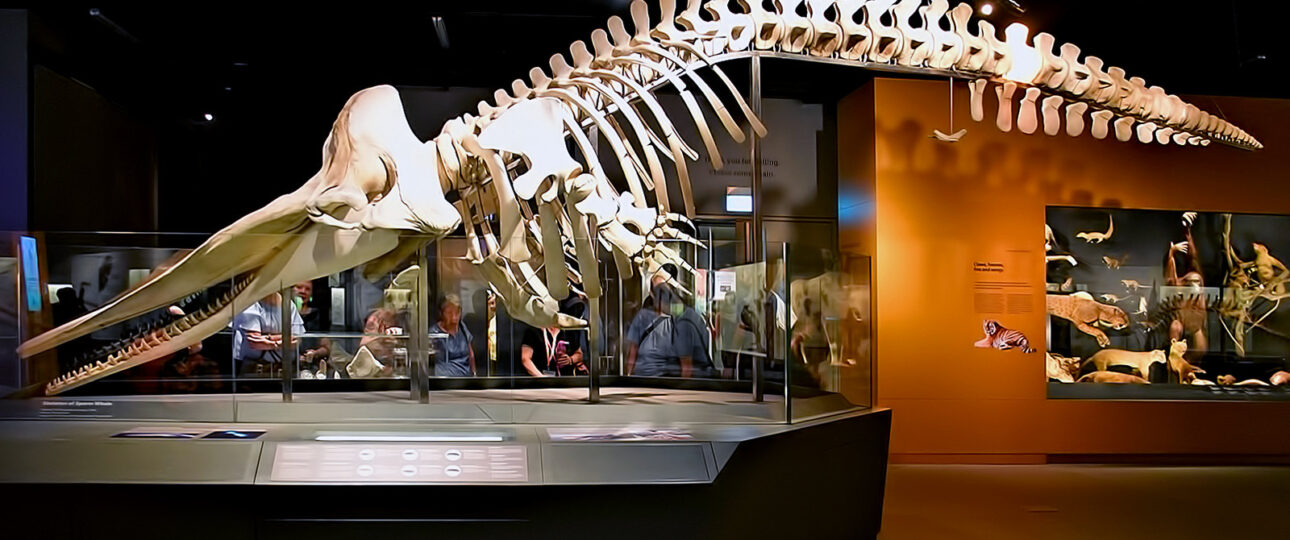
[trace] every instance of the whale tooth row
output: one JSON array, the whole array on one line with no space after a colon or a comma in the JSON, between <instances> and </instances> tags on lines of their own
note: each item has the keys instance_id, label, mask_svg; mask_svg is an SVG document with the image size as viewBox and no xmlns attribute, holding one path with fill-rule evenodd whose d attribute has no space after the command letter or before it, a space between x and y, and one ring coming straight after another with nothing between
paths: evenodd
<instances>
[{"instance_id":1,"label":"whale tooth row","mask_svg":"<svg viewBox=\"0 0 1290 540\"><path fill-rule=\"evenodd\" d=\"M251 278L247 277L235 283L231 290L222 294L215 303L202 308L177 319L167 325L144 332L124 346L95 363L81 366L56 378L46 385L46 393L50 394L65 390L67 386L83 384L128 367L122 364L154 348L159 347L221 311L249 285ZM198 296L195 292L179 303L187 303Z\"/></svg>"}]
</instances>

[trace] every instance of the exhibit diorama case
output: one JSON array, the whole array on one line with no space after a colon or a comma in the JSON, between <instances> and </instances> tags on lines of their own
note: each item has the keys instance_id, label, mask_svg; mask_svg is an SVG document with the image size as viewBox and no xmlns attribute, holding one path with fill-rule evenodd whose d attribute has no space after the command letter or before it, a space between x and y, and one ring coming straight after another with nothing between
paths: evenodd
<instances>
[{"instance_id":1,"label":"exhibit diorama case","mask_svg":"<svg viewBox=\"0 0 1290 540\"><path fill-rule=\"evenodd\" d=\"M1284 232L1290 224L1288 216L1212 212L1066 207L1047 208L1046 256L1049 327L1047 360L1050 398L1290 400L1290 316L1282 304L1290 297L1287 285L1290 273L1277 257L1290 251Z\"/></svg>"}]
</instances>

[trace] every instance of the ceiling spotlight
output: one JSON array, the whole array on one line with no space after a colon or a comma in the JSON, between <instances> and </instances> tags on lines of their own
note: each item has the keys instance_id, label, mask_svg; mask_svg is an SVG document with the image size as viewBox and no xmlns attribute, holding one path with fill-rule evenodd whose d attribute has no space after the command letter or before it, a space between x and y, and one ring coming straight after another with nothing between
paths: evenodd
<instances>
[{"instance_id":1,"label":"ceiling spotlight","mask_svg":"<svg viewBox=\"0 0 1290 540\"><path fill-rule=\"evenodd\" d=\"M449 49L449 40L446 28L446 24L444 18L441 16L432 16L431 19L433 29L437 37L440 47L444 49Z\"/></svg>"},{"instance_id":2,"label":"ceiling spotlight","mask_svg":"<svg viewBox=\"0 0 1290 540\"><path fill-rule=\"evenodd\" d=\"M995 9L992 3L987 2L979 5L979 11L982 16L989 16L993 14Z\"/></svg>"},{"instance_id":3,"label":"ceiling spotlight","mask_svg":"<svg viewBox=\"0 0 1290 540\"><path fill-rule=\"evenodd\" d=\"M209 113L205 113L203 116L204 119L209 122L209 121L213 121L214 117L213 114Z\"/></svg>"},{"instance_id":4,"label":"ceiling spotlight","mask_svg":"<svg viewBox=\"0 0 1290 540\"><path fill-rule=\"evenodd\" d=\"M138 44L139 40L114 21L110 19L102 13L101 9L97 8L90 8L88 12L89 16L122 37L133 43Z\"/></svg>"}]
</instances>

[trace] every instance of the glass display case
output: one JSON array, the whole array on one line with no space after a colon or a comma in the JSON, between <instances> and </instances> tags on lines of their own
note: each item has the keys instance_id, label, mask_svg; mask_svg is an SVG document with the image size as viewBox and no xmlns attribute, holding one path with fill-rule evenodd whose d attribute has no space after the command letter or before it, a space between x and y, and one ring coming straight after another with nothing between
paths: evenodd
<instances>
[{"instance_id":1,"label":"glass display case","mask_svg":"<svg viewBox=\"0 0 1290 540\"><path fill-rule=\"evenodd\" d=\"M420 242L400 260L382 260L298 283L272 283L261 298L248 298L254 271L215 277L189 291L144 291L205 239L202 235L46 233L14 236L28 239L29 250L13 258L33 262L36 276L12 271L16 291L36 292L39 300L19 313L20 331L28 340L65 323L145 294L157 305L119 316L83 335L65 336L57 346L23 359L6 384L17 389L0 406L9 418L89 418L233 421L431 419L502 423L563 422L589 414L679 423L781 423L869 406L867 334L867 260L844 273L833 257L814 257L810 268L800 271L789 243L769 242L766 262L741 263L728 225L696 225L699 243L679 248L688 268L664 267L676 277L668 284L661 275L621 277L611 265L602 265L601 336L593 341L587 329L536 329L514 318L468 258L464 236ZM560 307L573 316L586 317L587 300L574 293ZM298 237L257 238L266 245L288 245ZM683 341L690 355L675 353Z\"/></svg>"},{"instance_id":2,"label":"glass display case","mask_svg":"<svg viewBox=\"0 0 1290 540\"><path fill-rule=\"evenodd\" d=\"M477 204L484 217L441 238L315 224L336 216L299 215L304 233L215 235L24 232L5 234L0 272L17 294L8 335L15 336L0 385L11 389L0 405L0 483L21 483L66 494L87 485L227 484L230 501L257 509L215 507L214 512L263 531L305 529L325 522L328 533L374 518L401 530L434 531L470 521L473 533L492 527L519 538L567 533L570 515L592 530L618 530L661 493L682 512L656 527L659 534L687 534L717 525L743 536L764 533L763 524L738 517L752 508L784 508L781 493L810 491L820 496L794 505L824 530L878 533L891 412L872 408L869 259L837 257L837 221L827 191L782 194L801 181L836 187L836 169L814 167L830 159L824 107L786 98L760 99L760 52L722 58L724 67L779 139L764 157L756 135L743 144L718 134L724 167L705 157L690 169L695 210L689 217L650 214L638 237L672 226L692 237L650 236L647 248L675 251L665 264L634 251L634 260L568 228L526 204L533 252L568 254L572 270L554 282L540 258L492 259L534 296L503 295L509 284L479 251L490 240L478 231L499 225L497 205ZM822 474L785 475L774 471L816 461L823 451L841 456ZM122 523L124 494L92 509L94 523ZM660 106L679 119L690 117L686 101L671 89L658 88ZM769 205L727 208L721 203L732 186ZM544 328L526 324L538 310L550 320L580 319L591 324ZM417 498L395 490L355 493L349 485L420 486ZM543 244L540 220L575 248ZM683 195L666 165L666 187L678 212ZM677 125L680 138L697 142L694 125ZM284 267L313 279L280 282ZM811 216L781 215L809 200ZM522 175L532 163L519 159L503 165ZM615 160L601 160L605 175L619 180ZM575 255L582 241L591 241L591 261ZM458 204L473 194L452 190L443 197ZM166 514L197 522L191 510ZM299 498L262 485L289 486Z\"/></svg>"}]
</instances>

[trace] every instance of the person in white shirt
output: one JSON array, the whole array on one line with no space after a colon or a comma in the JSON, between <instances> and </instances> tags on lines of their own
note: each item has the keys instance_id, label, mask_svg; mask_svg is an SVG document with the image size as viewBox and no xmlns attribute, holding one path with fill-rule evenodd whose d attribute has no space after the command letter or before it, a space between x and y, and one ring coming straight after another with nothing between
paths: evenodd
<instances>
[{"instance_id":1,"label":"person in white shirt","mask_svg":"<svg viewBox=\"0 0 1290 540\"><path fill-rule=\"evenodd\" d=\"M239 373L244 376L271 375L275 369L280 368L282 339L281 306L282 299L280 293L274 293L258 301L234 317L233 357L238 364ZM305 332L303 320L294 305L290 305L292 336L299 336ZM297 337L293 340L292 347L300 342Z\"/></svg>"}]
</instances>

